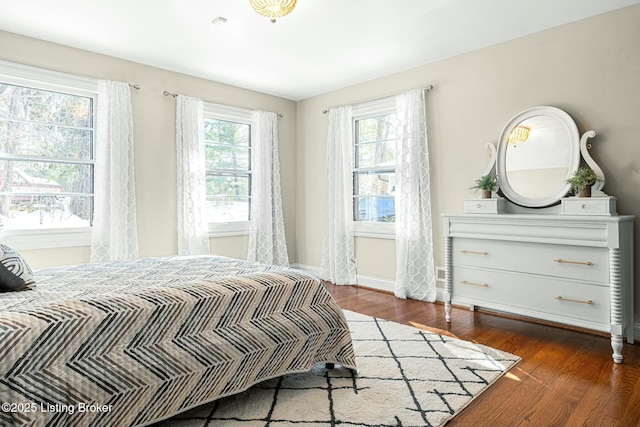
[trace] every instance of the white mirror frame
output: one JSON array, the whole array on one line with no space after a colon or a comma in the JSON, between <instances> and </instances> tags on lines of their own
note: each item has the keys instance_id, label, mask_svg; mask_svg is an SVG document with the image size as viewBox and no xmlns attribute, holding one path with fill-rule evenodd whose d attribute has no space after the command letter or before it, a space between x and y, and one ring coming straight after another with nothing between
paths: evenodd
<instances>
[{"instance_id":1,"label":"white mirror frame","mask_svg":"<svg viewBox=\"0 0 640 427\"><path fill-rule=\"evenodd\" d=\"M572 145L570 151L571 155L567 177L571 177L578 168L580 163L580 136L576 125L573 119L564 111L556 107L544 106L539 106L526 109L515 116L507 123L502 132L499 140L497 152L496 173L500 189L505 197L513 203L524 207L533 208L541 208L551 206L560 203L561 198L566 196L571 186L565 182L560 184L557 192L547 197L541 198L532 198L523 196L515 191L510 185L507 178L506 167L506 152L508 145L508 139L513 129L526 119L537 116L550 116L560 120L567 130L569 135L569 139L567 143Z\"/></svg>"}]
</instances>

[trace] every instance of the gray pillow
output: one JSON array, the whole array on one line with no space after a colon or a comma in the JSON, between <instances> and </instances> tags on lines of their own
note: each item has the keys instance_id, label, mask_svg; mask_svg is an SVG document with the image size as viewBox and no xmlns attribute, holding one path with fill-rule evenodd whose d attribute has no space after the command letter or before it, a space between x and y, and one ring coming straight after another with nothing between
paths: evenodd
<instances>
[{"instance_id":1,"label":"gray pillow","mask_svg":"<svg viewBox=\"0 0 640 427\"><path fill-rule=\"evenodd\" d=\"M4 244L0 244L0 292L5 292L35 289L35 281L33 277L32 270L19 253L12 248Z\"/></svg>"}]
</instances>

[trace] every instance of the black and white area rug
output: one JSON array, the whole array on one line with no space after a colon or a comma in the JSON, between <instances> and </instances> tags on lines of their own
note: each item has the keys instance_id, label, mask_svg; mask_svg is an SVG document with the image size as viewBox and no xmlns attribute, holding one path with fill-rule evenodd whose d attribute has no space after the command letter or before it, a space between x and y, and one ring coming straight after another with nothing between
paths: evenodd
<instances>
[{"instance_id":1,"label":"black and white area rug","mask_svg":"<svg viewBox=\"0 0 640 427\"><path fill-rule=\"evenodd\" d=\"M359 372L355 374L338 366L334 370L317 365L311 372L286 376L262 383L240 394L219 400L176 416L159 424L163 427L286 427L364 426L395 427L442 426L519 361L517 356L484 346L400 324L345 311L351 330Z\"/></svg>"}]
</instances>

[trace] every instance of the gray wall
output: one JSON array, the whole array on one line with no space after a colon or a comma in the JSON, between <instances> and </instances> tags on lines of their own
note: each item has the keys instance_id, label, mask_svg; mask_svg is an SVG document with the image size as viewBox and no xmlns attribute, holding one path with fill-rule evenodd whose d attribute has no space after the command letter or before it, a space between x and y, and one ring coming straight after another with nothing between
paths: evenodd
<instances>
[{"instance_id":1,"label":"gray wall","mask_svg":"<svg viewBox=\"0 0 640 427\"><path fill-rule=\"evenodd\" d=\"M141 90L132 92L135 150L135 170L137 214L140 256L170 255L177 253L177 239L175 115L175 102L173 98L163 96L163 91L199 97L208 101L252 109L260 109L285 114L279 121L279 130L283 207L288 248L291 259L295 256L295 187L296 165L295 159L296 105L293 101L151 67L111 57L0 31L0 59L86 76L140 84ZM24 251L24 256L33 268L89 262L89 247L75 247L62 249ZM239 258L247 258L247 236L211 239L212 253Z\"/></svg>"},{"instance_id":2,"label":"gray wall","mask_svg":"<svg viewBox=\"0 0 640 427\"><path fill-rule=\"evenodd\" d=\"M461 212L463 199L478 197L469 187L484 172L488 159L487 142L496 143L503 126L518 112L535 105L550 105L564 109L574 118L581 133L590 130L598 132L590 152L606 174L606 193L618 198L618 212L640 216L640 24L640 4L465 54L383 78L304 100L298 103L297 152L298 166L296 195L297 241L296 259L302 265L319 266L321 253L327 117L320 112L332 106L351 104L433 84L436 88L427 94L428 133L431 159L432 203L434 222L434 245L436 264L443 265L440 214L447 212ZM393 240L356 238L356 253L359 275L393 281L395 274L395 246ZM636 283L640 283L640 249L635 254ZM636 233L635 246L640 248L640 233ZM640 305L636 303L636 319L640 319Z\"/></svg>"}]
</instances>

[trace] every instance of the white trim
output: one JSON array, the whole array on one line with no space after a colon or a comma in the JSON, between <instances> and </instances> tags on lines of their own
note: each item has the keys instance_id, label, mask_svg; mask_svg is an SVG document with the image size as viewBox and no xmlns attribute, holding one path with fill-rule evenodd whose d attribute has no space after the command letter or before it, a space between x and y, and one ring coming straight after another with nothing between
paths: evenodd
<instances>
[{"instance_id":1,"label":"white trim","mask_svg":"<svg viewBox=\"0 0 640 427\"><path fill-rule=\"evenodd\" d=\"M90 246L91 242L91 228L75 228L71 229L53 229L31 230L0 231L0 241L18 250L48 249L66 247L71 247Z\"/></svg>"},{"instance_id":2,"label":"white trim","mask_svg":"<svg viewBox=\"0 0 640 427\"><path fill-rule=\"evenodd\" d=\"M37 67L0 60L0 76L8 83L30 86L37 84L37 88L69 92L76 94L83 94L81 93L96 95L98 90L98 79L65 73Z\"/></svg>"},{"instance_id":3,"label":"white trim","mask_svg":"<svg viewBox=\"0 0 640 427\"><path fill-rule=\"evenodd\" d=\"M291 263L291 268L301 270L309 274L319 277L321 273L321 269L322 268L303 264L296 263L292 264Z\"/></svg>"},{"instance_id":4,"label":"white trim","mask_svg":"<svg viewBox=\"0 0 640 427\"><path fill-rule=\"evenodd\" d=\"M239 123L244 125L253 126L253 110L221 104L203 101L203 113L204 119L211 119ZM212 222L208 223L210 238L248 235L249 231L250 221L238 221L240 222L218 223ZM241 175L247 175L251 181L252 177L252 169L227 170L211 169L211 172L227 173ZM247 149L251 159L251 142L250 140ZM251 189L250 187L248 197L251 198Z\"/></svg>"},{"instance_id":5,"label":"white trim","mask_svg":"<svg viewBox=\"0 0 640 427\"><path fill-rule=\"evenodd\" d=\"M383 98L352 105L352 113L353 121L359 120L364 118L375 117L381 115L395 113L396 109L395 96L391 96Z\"/></svg>"},{"instance_id":6,"label":"white trim","mask_svg":"<svg viewBox=\"0 0 640 427\"><path fill-rule=\"evenodd\" d=\"M204 117L215 118L215 119L242 123L252 125L253 123L253 110L221 104L204 101L203 103L204 111Z\"/></svg>"},{"instance_id":7,"label":"white trim","mask_svg":"<svg viewBox=\"0 0 640 427\"><path fill-rule=\"evenodd\" d=\"M389 292L394 294L395 286L395 280L384 279L378 278L371 276L366 276L357 274L358 285L369 288Z\"/></svg>"},{"instance_id":8,"label":"white trim","mask_svg":"<svg viewBox=\"0 0 640 427\"><path fill-rule=\"evenodd\" d=\"M395 239L396 236L395 223L370 222L362 221L354 221L354 237L363 237L385 239Z\"/></svg>"},{"instance_id":9,"label":"white trim","mask_svg":"<svg viewBox=\"0 0 640 427\"><path fill-rule=\"evenodd\" d=\"M366 119L383 115L396 114L396 108L395 95L387 97L357 104L352 106L352 131L354 134L353 148L354 152L354 158L352 162L352 173L357 173L362 172L362 169L356 169L355 147L359 144L355 140L355 135L356 123L360 120ZM385 239L395 239L395 224L366 221L354 221L354 236L359 237L365 237ZM367 168L367 172L391 172L395 175L395 164L392 165L378 166L371 168ZM355 194L355 181L353 198L357 199L365 195Z\"/></svg>"},{"instance_id":10,"label":"white trim","mask_svg":"<svg viewBox=\"0 0 640 427\"><path fill-rule=\"evenodd\" d=\"M208 230L210 238L248 235L249 233L250 221L243 221L241 222L219 223L209 223L209 228Z\"/></svg>"},{"instance_id":11,"label":"white trim","mask_svg":"<svg viewBox=\"0 0 640 427\"><path fill-rule=\"evenodd\" d=\"M92 145L95 150L95 131L98 126L95 122L97 103L98 79L71 74L7 61L0 60L0 80L4 83L64 93L93 98L93 137ZM78 247L91 245L91 228L87 227L77 228L4 230L0 230L0 240L18 250L48 249L64 247ZM77 163L84 165L89 165L95 163L95 157ZM85 196L93 197L92 193Z\"/></svg>"},{"instance_id":12,"label":"white trim","mask_svg":"<svg viewBox=\"0 0 640 427\"><path fill-rule=\"evenodd\" d=\"M357 275L357 279L358 283L356 284L359 286L391 293L393 294L395 289L395 280L384 279L370 276ZM306 272L312 275L320 277L321 269L318 267L296 263L291 266L292 267ZM445 290L442 288L437 288L436 301L443 302L444 300L444 294Z\"/></svg>"}]
</instances>

